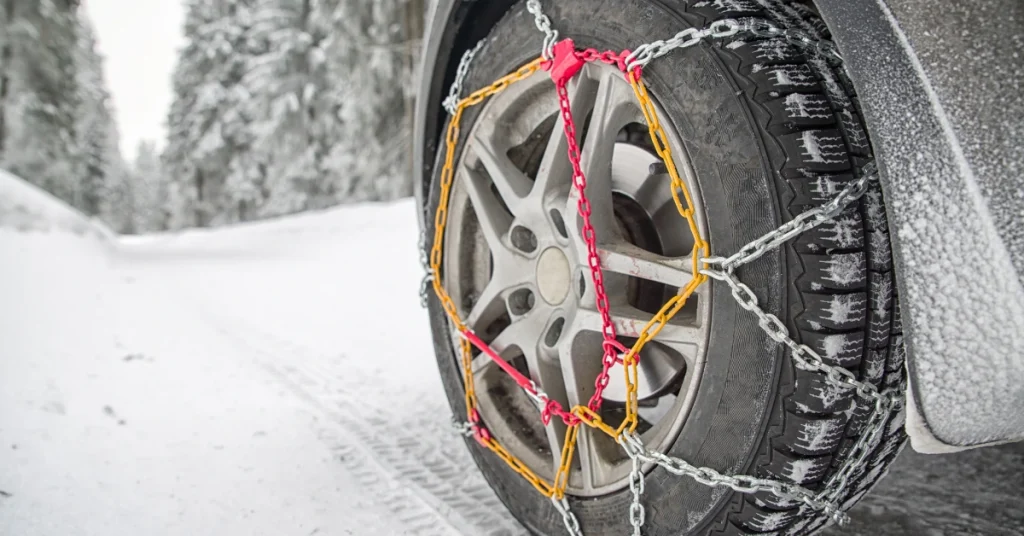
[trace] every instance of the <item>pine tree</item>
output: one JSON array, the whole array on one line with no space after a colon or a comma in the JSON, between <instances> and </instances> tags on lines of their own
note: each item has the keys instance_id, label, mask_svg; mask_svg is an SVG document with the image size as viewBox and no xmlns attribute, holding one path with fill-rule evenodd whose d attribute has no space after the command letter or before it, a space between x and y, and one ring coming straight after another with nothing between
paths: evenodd
<instances>
[{"instance_id":1,"label":"pine tree","mask_svg":"<svg viewBox=\"0 0 1024 536\"><path fill-rule=\"evenodd\" d=\"M265 216L289 213L314 207L318 201L331 196L325 180L323 165L326 154L336 137L329 120L321 119L333 109L329 87L325 46L331 36L330 23L317 12L317 5L327 3L310 0L257 0L251 35L258 54L252 58L244 81L247 91L251 96L249 114L254 120L251 131L254 135L255 168L248 175L249 188L243 191L252 198L264 197L258 215Z\"/></svg>"},{"instance_id":2,"label":"pine tree","mask_svg":"<svg viewBox=\"0 0 1024 536\"><path fill-rule=\"evenodd\" d=\"M345 202L390 199L411 194L408 150L410 126L408 106L414 51L408 44L422 25L408 23L410 12L423 10L421 0L381 0L369 3L357 0L189 0L184 28L186 40L174 77L175 98L168 116L168 143L161 159L170 182L168 193L173 226L210 225L322 208Z\"/></svg>"},{"instance_id":3,"label":"pine tree","mask_svg":"<svg viewBox=\"0 0 1024 536\"><path fill-rule=\"evenodd\" d=\"M328 55L334 63L332 70L338 81L359 80L359 84L349 84L337 115L346 130L341 142L335 145L331 160L332 175L338 180L350 177L342 192L349 200L373 200L388 199L412 193L407 173L409 160L405 156L409 146L405 94L411 88L406 49L403 44L406 39L401 22L405 15L405 0L382 0L368 4L354 0L339 1L332 18L336 23L334 45Z\"/></svg>"},{"instance_id":4,"label":"pine tree","mask_svg":"<svg viewBox=\"0 0 1024 536\"><path fill-rule=\"evenodd\" d=\"M240 83L248 64L248 28L250 24L250 0L192 0L187 4L184 31L187 44L181 53L173 83L175 95L168 118L169 138L164 160L174 180L173 197L174 226L194 225L202 226L238 220L237 211L229 204L228 185L237 182L229 176L233 173L243 173L246 167L240 163L250 144L250 136L247 128L249 121L242 111L248 97Z\"/></svg>"},{"instance_id":5,"label":"pine tree","mask_svg":"<svg viewBox=\"0 0 1024 536\"><path fill-rule=\"evenodd\" d=\"M65 0L4 0L4 40L0 54L4 59L0 81L0 116L0 165L70 203L74 203L78 194L73 172L79 152L76 116L79 108L75 59L77 32L76 3Z\"/></svg>"},{"instance_id":6,"label":"pine tree","mask_svg":"<svg viewBox=\"0 0 1024 536\"><path fill-rule=\"evenodd\" d=\"M76 66L76 82L78 110L76 114L75 131L79 141L74 175L78 181L75 198L71 203L87 214L94 216L109 216L110 204L107 198L112 195L116 186L111 175L120 158L116 145L116 130L112 128L114 122L110 108L110 97L104 85L102 69L102 59L97 52L93 27L84 13L80 12L76 52L74 57Z\"/></svg>"},{"instance_id":7,"label":"pine tree","mask_svg":"<svg viewBox=\"0 0 1024 536\"><path fill-rule=\"evenodd\" d=\"M168 215L165 210L164 199L166 195L167 187L158 152L153 141L143 140L138 145L130 173L133 186L132 204L137 230L143 232L165 230L168 225Z\"/></svg>"}]
</instances>

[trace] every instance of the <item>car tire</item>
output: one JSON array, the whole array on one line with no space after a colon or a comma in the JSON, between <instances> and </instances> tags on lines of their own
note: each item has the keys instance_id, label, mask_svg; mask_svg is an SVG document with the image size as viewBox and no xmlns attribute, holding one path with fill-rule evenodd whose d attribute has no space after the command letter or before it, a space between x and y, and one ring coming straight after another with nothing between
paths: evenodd
<instances>
[{"instance_id":1,"label":"car tire","mask_svg":"<svg viewBox=\"0 0 1024 536\"><path fill-rule=\"evenodd\" d=\"M780 40L735 37L673 52L652 62L643 73L650 92L667 115L661 119L679 131L701 190L713 254L726 255L807 210L825 203L873 157L857 99L844 72ZM712 324L701 388L686 424L667 454L729 474L744 474L792 482L816 491L833 474L863 430L871 407L852 393L832 389L820 374L797 368L783 346L770 340L753 315L737 306L726 285L714 281ZM803 234L736 272L758 297L762 307L783 319L795 339L816 349L828 364L842 366L881 389L903 386L904 354L889 238L881 190L874 182L866 195L833 220ZM828 39L828 29L808 4L775 0L685 1L625 0L550 0L542 3L555 28L582 48L618 51L725 18L758 17ZM693 534L811 534L828 523L828 517L765 493L742 494L723 487L712 488L655 467L646 477L644 534L651 536ZM541 38L522 2L512 8L492 30L472 64L465 83L469 91L484 86L538 56ZM480 471L512 514L533 534L564 534L563 521L550 502L496 456L469 439L466 443ZM632 496L628 488L598 497L567 497L586 535L619 535L631 532L628 512ZM857 468L842 496L847 508L879 481L904 445L903 412L898 408L885 423L885 434L864 465ZM462 376L449 322L437 299L430 299L429 312L439 370L454 414L465 415ZM431 223L438 204L443 150L434 165L426 218ZM462 142L479 115L478 106L462 114Z\"/></svg>"}]
</instances>

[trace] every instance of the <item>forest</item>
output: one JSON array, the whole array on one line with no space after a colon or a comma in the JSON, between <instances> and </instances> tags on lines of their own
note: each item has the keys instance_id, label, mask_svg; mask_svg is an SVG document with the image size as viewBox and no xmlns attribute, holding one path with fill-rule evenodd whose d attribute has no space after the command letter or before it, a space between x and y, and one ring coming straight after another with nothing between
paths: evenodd
<instances>
[{"instance_id":1,"label":"forest","mask_svg":"<svg viewBox=\"0 0 1024 536\"><path fill-rule=\"evenodd\" d=\"M121 155L115 104L104 81L103 62L85 4L78 0L0 0L0 166L125 234L221 225L260 219L355 202L391 200L411 194L409 145L412 94L425 8L421 0L184 0L183 44L171 79L173 99L165 121L166 140L143 140L132 155Z\"/></svg>"}]
</instances>

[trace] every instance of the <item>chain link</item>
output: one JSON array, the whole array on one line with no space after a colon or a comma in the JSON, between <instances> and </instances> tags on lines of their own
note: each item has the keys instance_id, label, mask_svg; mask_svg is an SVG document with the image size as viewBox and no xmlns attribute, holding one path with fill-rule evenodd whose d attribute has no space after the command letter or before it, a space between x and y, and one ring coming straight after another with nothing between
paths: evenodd
<instances>
[{"instance_id":1,"label":"chain link","mask_svg":"<svg viewBox=\"0 0 1024 536\"><path fill-rule=\"evenodd\" d=\"M877 173L873 162L865 166L859 179L849 184L828 202L819 207L800 214L778 228L743 246L738 252L727 258L711 257L702 260L707 264L716 265L727 271L753 261L791 239L837 216L849 203L858 199L866 193L870 181L877 179Z\"/></svg>"},{"instance_id":2,"label":"chain link","mask_svg":"<svg viewBox=\"0 0 1024 536\"><path fill-rule=\"evenodd\" d=\"M615 328L611 318L609 300L605 291L600 259L596 242L596 232L591 222L591 206L586 196L587 179L582 170L580 162L580 151L576 141L577 137L568 94L567 80L556 82L556 86L568 149L568 155L572 168L572 183L579 195L577 209L582 221L582 235L587 247L587 262L595 295L595 305L602 319L602 334L604 341L603 345L602 370L595 381L595 390L587 404L590 409L597 413L601 405L610 370L617 362L620 351L625 349L617 342Z\"/></svg>"},{"instance_id":3,"label":"chain link","mask_svg":"<svg viewBox=\"0 0 1024 536\"><path fill-rule=\"evenodd\" d=\"M419 294L420 298L420 304L422 308L428 307L428 302L430 287L433 280L433 274L430 267L426 244L427 231L425 224L420 232L419 240L418 244L419 248L419 258L421 266L425 273L421 281Z\"/></svg>"},{"instance_id":4,"label":"chain link","mask_svg":"<svg viewBox=\"0 0 1024 536\"><path fill-rule=\"evenodd\" d=\"M847 461L826 483L821 493L828 500L833 503L841 500L854 470L866 463L867 459L880 442L882 433L886 430L886 419L900 399L899 394L903 389L893 388L879 394L874 400L875 405L872 414L864 426L865 431L851 449L847 456Z\"/></svg>"},{"instance_id":5,"label":"chain link","mask_svg":"<svg viewBox=\"0 0 1024 536\"><path fill-rule=\"evenodd\" d=\"M631 487L633 478L632 473L643 473L638 469L640 462L655 464L675 475L689 477L701 484L714 487L726 487L741 493L767 492L786 500L800 502L817 511L823 512L844 524L847 518L834 503L804 487L791 483L742 475L730 476L708 467L697 467L679 458L671 457L659 452L648 450L637 436L631 433L625 433L620 437L619 442L633 461L633 470L631 474ZM634 498L630 508L631 523L634 529L634 535L639 535L643 520L642 505L639 525L633 519L634 506L639 503L639 496L634 492Z\"/></svg>"},{"instance_id":6,"label":"chain link","mask_svg":"<svg viewBox=\"0 0 1024 536\"><path fill-rule=\"evenodd\" d=\"M455 79L450 87L448 96L442 103L445 109L450 115L454 116L459 102L463 84L475 55L483 46L484 40L481 40L472 48L465 51L461 59L457 69Z\"/></svg>"},{"instance_id":7,"label":"chain link","mask_svg":"<svg viewBox=\"0 0 1024 536\"><path fill-rule=\"evenodd\" d=\"M568 502L565 498L557 499L555 497L551 497L551 501L556 509L562 517L563 523L570 536L583 536L580 526L577 519L570 509Z\"/></svg>"},{"instance_id":8,"label":"chain link","mask_svg":"<svg viewBox=\"0 0 1024 536\"><path fill-rule=\"evenodd\" d=\"M545 34L542 50L542 57L546 60L551 60L554 46L558 41L559 33L551 27L551 21L543 11L542 7L539 0L527 0L526 8L534 16L536 28Z\"/></svg>"},{"instance_id":9,"label":"chain link","mask_svg":"<svg viewBox=\"0 0 1024 536\"><path fill-rule=\"evenodd\" d=\"M451 423L451 427L454 432L458 435L466 437L471 437L474 435L473 424L469 422L464 421L460 421L452 417Z\"/></svg>"},{"instance_id":10,"label":"chain link","mask_svg":"<svg viewBox=\"0 0 1024 536\"><path fill-rule=\"evenodd\" d=\"M834 43L826 40L819 40L799 30L780 28L771 22L764 19L743 19L739 30L759 38L784 38L788 43L813 52L825 58L834 64L841 64L843 59Z\"/></svg>"},{"instance_id":11,"label":"chain link","mask_svg":"<svg viewBox=\"0 0 1024 536\"><path fill-rule=\"evenodd\" d=\"M632 494L632 501L629 508L629 518L633 531L632 536L641 536L641 530L645 520L646 511L641 501L645 486L645 477L642 467L642 460L639 455L645 450L637 436L627 432L618 436L616 440L623 448L631 460L630 487Z\"/></svg>"}]
</instances>

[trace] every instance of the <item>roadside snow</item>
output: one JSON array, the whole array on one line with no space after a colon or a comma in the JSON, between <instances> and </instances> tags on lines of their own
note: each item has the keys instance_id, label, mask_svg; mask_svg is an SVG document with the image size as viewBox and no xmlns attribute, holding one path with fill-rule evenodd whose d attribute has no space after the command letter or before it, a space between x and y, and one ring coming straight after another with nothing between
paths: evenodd
<instances>
[{"instance_id":1,"label":"roadside snow","mask_svg":"<svg viewBox=\"0 0 1024 536\"><path fill-rule=\"evenodd\" d=\"M69 233L27 233L0 226L0 251L6 261L0 269L0 458L0 535L209 534L425 534L522 534L478 474L461 441L445 430L449 413L436 372L425 312L418 307L414 209L404 203L345 209L210 232L192 232L124 239L111 250Z\"/></svg>"},{"instance_id":2,"label":"roadside snow","mask_svg":"<svg viewBox=\"0 0 1024 536\"><path fill-rule=\"evenodd\" d=\"M58 231L108 240L113 240L114 234L100 222L89 219L46 192L0 169L0 227L17 230L43 232Z\"/></svg>"}]
</instances>

